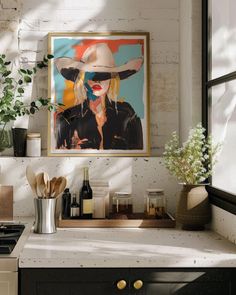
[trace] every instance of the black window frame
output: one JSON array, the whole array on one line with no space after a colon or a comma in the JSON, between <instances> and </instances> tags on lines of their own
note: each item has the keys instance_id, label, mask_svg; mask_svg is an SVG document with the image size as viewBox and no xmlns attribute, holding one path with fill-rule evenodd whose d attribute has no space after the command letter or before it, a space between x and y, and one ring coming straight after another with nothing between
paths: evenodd
<instances>
[{"instance_id":1,"label":"black window frame","mask_svg":"<svg viewBox=\"0 0 236 295\"><path fill-rule=\"evenodd\" d=\"M231 81L236 79L236 71L230 73L222 76L215 79L208 80L209 75L209 53L208 53L210 34L209 28L208 9L208 0L202 0L202 125L206 128L206 132L208 132L208 126L209 126L208 122L209 106L210 108L209 101L209 89L213 86L218 85L222 83ZM236 195L229 193L209 185L207 189L209 194L210 202L215 205L231 213L236 215Z\"/></svg>"}]
</instances>

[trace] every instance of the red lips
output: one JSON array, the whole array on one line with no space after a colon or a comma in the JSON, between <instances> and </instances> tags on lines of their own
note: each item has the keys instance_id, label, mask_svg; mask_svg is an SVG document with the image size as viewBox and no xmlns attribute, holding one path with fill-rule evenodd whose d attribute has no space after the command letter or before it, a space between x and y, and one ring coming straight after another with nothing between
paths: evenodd
<instances>
[{"instance_id":1,"label":"red lips","mask_svg":"<svg viewBox=\"0 0 236 295\"><path fill-rule=\"evenodd\" d=\"M103 88L98 84L96 84L92 86L92 89L96 91L100 90Z\"/></svg>"}]
</instances>

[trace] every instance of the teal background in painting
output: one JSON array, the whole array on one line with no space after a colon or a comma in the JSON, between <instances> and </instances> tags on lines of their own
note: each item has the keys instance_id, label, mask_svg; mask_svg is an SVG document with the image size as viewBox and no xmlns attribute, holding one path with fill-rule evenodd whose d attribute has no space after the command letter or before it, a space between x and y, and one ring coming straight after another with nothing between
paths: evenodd
<instances>
[{"instance_id":1,"label":"teal background in painting","mask_svg":"<svg viewBox=\"0 0 236 295\"><path fill-rule=\"evenodd\" d=\"M119 97L124 97L125 101L129 102L135 110L137 114L140 118L144 118L144 111L143 92L144 70L142 65L140 71L126 79L120 81L120 86L121 84ZM132 59L137 58L142 56L141 45L136 44L134 45L121 45L118 51L114 55L116 65L122 65Z\"/></svg>"},{"instance_id":2,"label":"teal background in painting","mask_svg":"<svg viewBox=\"0 0 236 295\"><path fill-rule=\"evenodd\" d=\"M54 58L63 57L69 57L73 58L75 55L75 51L73 47L74 45L79 44L82 40L78 40L66 38L56 38L58 39L54 39L54 45L53 43L54 49L54 53L53 51ZM61 102L62 104L63 93L65 86L65 80L61 74L60 74L56 68L56 66L54 66L54 70L53 75L54 73L55 92L57 100L57 102Z\"/></svg>"},{"instance_id":3,"label":"teal background in painting","mask_svg":"<svg viewBox=\"0 0 236 295\"><path fill-rule=\"evenodd\" d=\"M144 118L144 105L143 98L144 76L144 68L143 65L139 72L124 80L121 80L120 85L120 92L117 98L124 98L125 101L129 102L136 112L140 118ZM53 43L54 49L53 53L55 58L62 57L69 57L73 58L75 55L75 51L73 48L74 45L78 44L83 41L82 39L56 38ZM115 64L118 66L122 65L128 62L129 60L143 56L142 55L142 47L138 44L133 45L123 45L119 46L118 52L114 53ZM57 70L54 66L54 78L56 97L58 102L62 102L63 93L65 86L65 80L61 74Z\"/></svg>"}]
</instances>

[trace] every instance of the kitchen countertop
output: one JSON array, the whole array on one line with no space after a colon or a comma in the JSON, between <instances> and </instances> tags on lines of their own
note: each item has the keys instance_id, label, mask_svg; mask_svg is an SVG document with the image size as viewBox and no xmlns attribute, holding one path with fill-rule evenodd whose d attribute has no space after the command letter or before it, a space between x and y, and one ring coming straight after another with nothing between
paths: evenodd
<instances>
[{"instance_id":1,"label":"kitchen countertop","mask_svg":"<svg viewBox=\"0 0 236 295\"><path fill-rule=\"evenodd\" d=\"M185 231L178 229L96 229L92 228L86 229L63 229L59 228L55 234L35 234L31 232L19 257L19 266L22 268L88 268L99 267L103 268L110 267L170 267L236 267L236 246L217 234L209 230L201 231Z\"/></svg>"},{"instance_id":2,"label":"kitchen countertop","mask_svg":"<svg viewBox=\"0 0 236 295\"><path fill-rule=\"evenodd\" d=\"M0 258L1 262L0 267L0 271L17 271L18 269L18 259L31 231L33 223L33 221L32 217L28 218L23 217L25 218L20 217L20 218L17 217L13 220L8 222L11 223L24 224L25 228L20 237L12 252L9 254L0 254ZM6 221L0 221L0 223L6 223Z\"/></svg>"}]
</instances>

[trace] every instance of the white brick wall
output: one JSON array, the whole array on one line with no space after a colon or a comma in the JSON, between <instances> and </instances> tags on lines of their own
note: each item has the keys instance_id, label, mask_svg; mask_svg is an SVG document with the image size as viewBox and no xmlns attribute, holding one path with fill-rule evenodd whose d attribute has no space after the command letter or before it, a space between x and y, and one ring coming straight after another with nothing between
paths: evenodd
<instances>
[{"instance_id":1,"label":"white brick wall","mask_svg":"<svg viewBox=\"0 0 236 295\"><path fill-rule=\"evenodd\" d=\"M173 130L178 130L179 78L178 74L179 70L179 0L173 0L89 0L85 1L65 0L0 0L0 35L1 51L13 54L18 57L20 61L28 61L33 62L41 59L46 52L47 48L47 33L55 31L144 31L150 32L151 38L151 63L150 67L151 75L151 139L152 155L161 155L164 144ZM34 126L35 120L30 120L30 130L37 129L44 135L47 128L47 124L45 118L45 114L39 114L38 119L43 121ZM35 87L36 94L41 96L43 91L46 94L47 84L45 79L44 87ZM43 136L43 147L46 148L46 136Z\"/></svg>"},{"instance_id":2,"label":"white brick wall","mask_svg":"<svg viewBox=\"0 0 236 295\"><path fill-rule=\"evenodd\" d=\"M14 214L17 216L32 216L34 213L32 192L26 179L25 172L27 165L31 165L35 173L45 171L49 173L50 178L62 175L66 177L68 182L68 187L78 195L79 189L82 184L83 175L83 171L82 167L86 166L90 167L90 179L102 179L110 182L110 195L113 196L115 191L126 191L131 192L134 199L134 212L142 212L144 209L144 197L146 188L163 188L166 196L168 211L175 215L175 205L181 186L176 182L175 178L169 175L163 164L163 160L159 157L139 158L85 158L80 157L76 158L43 158L25 158L0 158L0 165L1 169L0 178L0 183L4 185L12 185L14 179Z\"/></svg>"},{"instance_id":3,"label":"white brick wall","mask_svg":"<svg viewBox=\"0 0 236 295\"><path fill-rule=\"evenodd\" d=\"M14 9L19 8L20 2L21 1L15 0L2 0L1 2L2 8L7 9Z\"/></svg>"}]
</instances>

